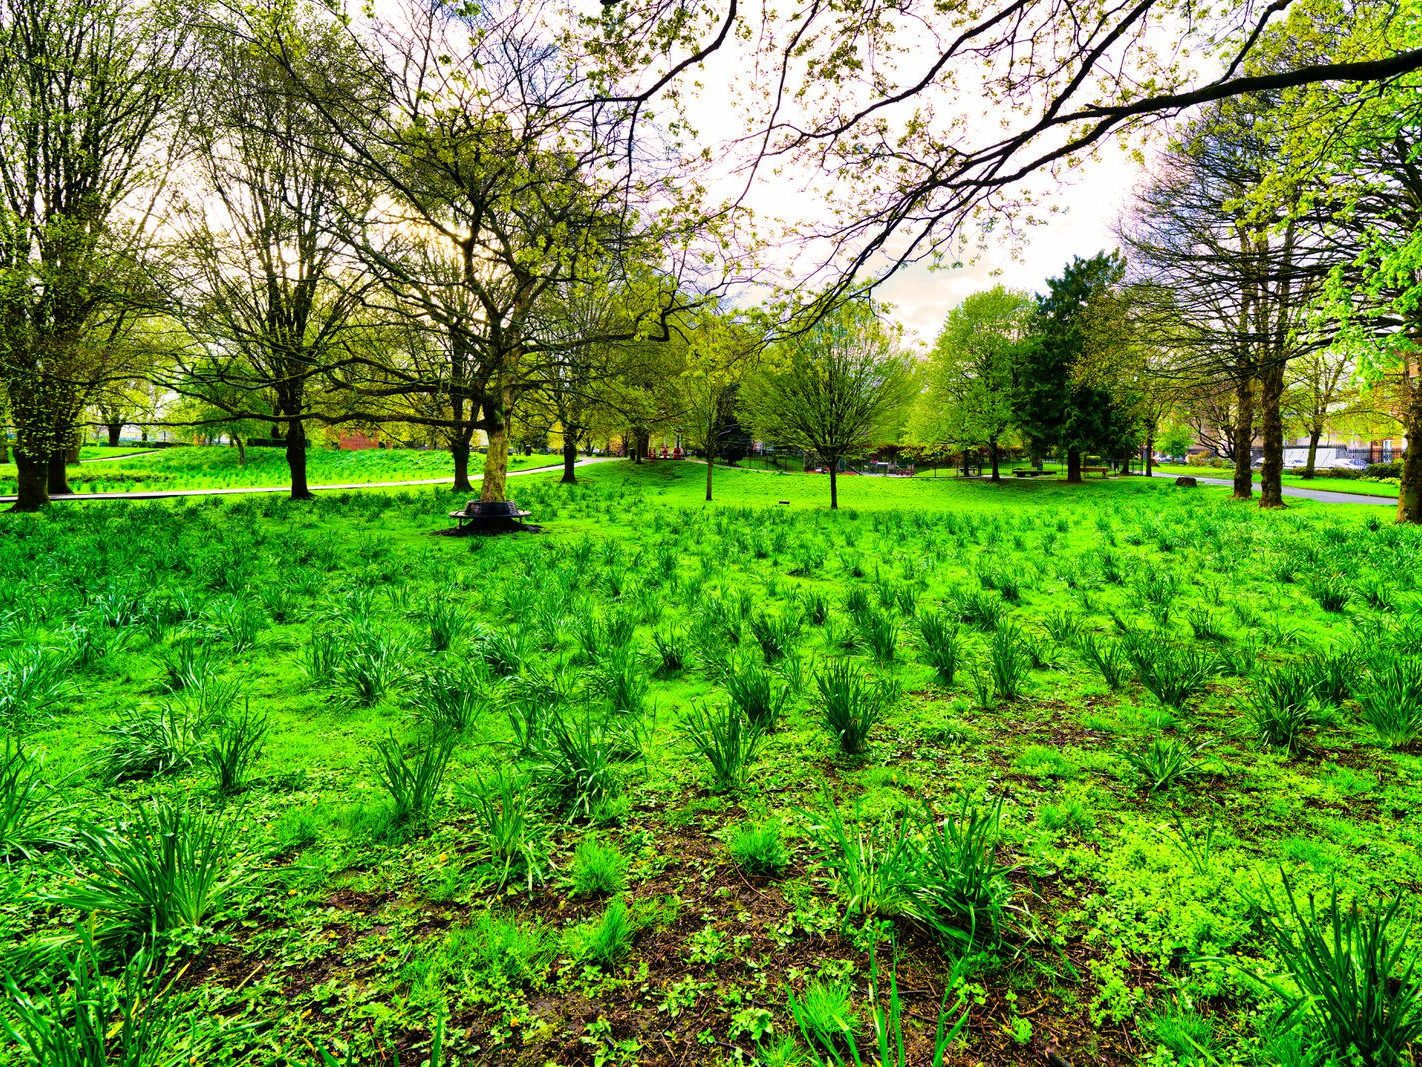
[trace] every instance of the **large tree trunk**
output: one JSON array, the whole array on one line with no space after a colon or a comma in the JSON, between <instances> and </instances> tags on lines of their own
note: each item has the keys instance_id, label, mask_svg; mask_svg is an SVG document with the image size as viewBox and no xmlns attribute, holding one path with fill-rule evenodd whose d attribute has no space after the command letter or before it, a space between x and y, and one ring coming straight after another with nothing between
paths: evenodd
<instances>
[{"instance_id":1,"label":"large tree trunk","mask_svg":"<svg viewBox=\"0 0 1422 1067\"><path fill-rule=\"evenodd\" d=\"M1285 508L1282 491L1283 455L1283 433L1281 401L1284 384L1284 361L1277 358L1261 369L1260 426L1263 453L1260 475L1260 508Z\"/></svg>"},{"instance_id":2,"label":"large tree trunk","mask_svg":"<svg viewBox=\"0 0 1422 1067\"><path fill-rule=\"evenodd\" d=\"M1154 430L1153 429L1148 432L1145 444L1144 471L1146 477L1153 477Z\"/></svg>"},{"instance_id":3,"label":"large tree trunk","mask_svg":"<svg viewBox=\"0 0 1422 1067\"><path fill-rule=\"evenodd\" d=\"M1316 457L1323 430L1322 426L1314 426L1310 432L1309 443L1306 463L1303 475L1304 479L1311 479L1315 477L1316 469Z\"/></svg>"},{"instance_id":4,"label":"large tree trunk","mask_svg":"<svg viewBox=\"0 0 1422 1067\"><path fill-rule=\"evenodd\" d=\"M109 447L118 447L120 443L121 435L125 424L121 422L107 422L106 425Z\"/></svg>"},{"instance_id":5,"label":"large tree trunk","mask_svg":"<svg viewBox=\"0 0 1422 1067\"><path fill-rule=\"evenodd\" d=\"M639 461L651 458L650 441L650 430L646 431L639 431L636 435L636 445Z\"/></svg>"},{"instance_id":6,"label":"large tree trunk","mask_svg":"<svg viewBox=\"0 0 1422 1067\"><path fill-rule=\"evenodd\" d=\"M239 454L239 467L245 467L247 460L245 443L240 435L233 434L232 439Z\"/></svg>"},{"instance_id":7,"label":"large tree trunk","mask_svg":"<svg viewBox=\"0 0 1422 1067\"><path fill-rule=\"evenodd\" d=\"M576 437L569 435L565 430L562 450L563 458L563 472L560 482L564 484L574 484L576 480L576 466L578 451Z\"/></svg>"},{"instance_id":8,"label":"large tree trunk","mask_svg":"<svg viewBox=\"0 0 1422 1067\"><path fill-rule=\"evenodd\" d=\"M1253 394L1251 377L1243 377L1236 387L1236 419L1232 434L1232 439L1235 462L1232 497L1237 500L1250 500L1253 494L1252 452L1253 430Z\"/></svg>"},{"instance_id":9,"label":"large tree trunk","mask_svg":"<svg viewBox=\"0 0 1422 1067\"><path fill-rule=\"evenodd\" d=\"M990 454L991 460L991 480L998 483L1001 480L999 467L999 446L997 437L992 437L989 441Z\"/></svg>"},{"instance_id":10,"label":"large tree trunk","mask_svg":"<svg viewBox=\"0 0 1422 1067\"><path fill-rule=\"evenodd\" d=\"M49 504L49 465L47 456L41 459L28 456L17 446L15 453L15 461L17 469L17 498L9 510L17 512L32 512L37 511Z\"/></svg>"},{"instance_id":11,"label":"large tree trunk","mask_svg":"<svg viewBox=\"0 0 1422 1067\"><path fill-rule=\"evenodd\" d=\"M706 483L705 500L710 503L713 498L713 480L714 458L714 450L708 449L706 459Z\"/></svg>"},{"instance_id":12,"label":"large tree trunk","mask_svg":"<svg viewBox=\"0 0 1422 1067\"><path fill-rule=\"evenodd\" d=\"M1408 381L1408 401L1404 418L1404 432L1406 443L1399 486L1396 522L1413 524L1422 523L1422 383L1415 376Z\"/></svg>"},{"instance_id":13,"label":"large tree trunk","mask_svg":"<svg viewBox=\"0 0 1422 1067\"><path fill-rule=\"evenodd\" d=\"M504 388L485 407L488 443L480 496L480 501L499 502L507 500L507 479L509 455L511 394Z\"/></svg>"},{"instance_id":14,"label":"large tree trunk","mask_svg":"<svg viewBox=\"0 0 1422 1067\"><path fill-rule=\"evenodd\" d=\"M49 496L68 495L72 492L67 479L67 451L63 448L56 448L50 454L47 466L47 479Z\"/></svg>"},{"instance_id":15,"label":"large tree trunk","mask_svg":"<svg viewBox=\"0 0 1422 1067\"><path fill-rule=\"evenodd\" d=\"M308 487L306 438L301 418L289 418L287 428L285 454L289 469L291 482L290 489L290 500L310 500L315 498Z\"/></svg>"},{"instance_id":16,"label":"large tree trunk","mask_svg":"<svg viewBox=\"0 0 1422 1067\"><path fill-rule=\"evenodd\" d=\"M452 489L457 492L467 493L472 492L472 484L469 478L469 462L471 450L470 441L464 437L462 431L450 442L450 450L453 462L454 477Z\"/></svg>"},{"instance_id":17,"label":"large tree trunk","mask_svg":"<svg viewBox=\"0 0 1422 1067\"><path fill-rule=\"evenodd\" d=\"M10 462L10 447L7 429L0 423L0 463L7 464Z\"/></svg>"},{"instance_id":18,"label":"large tree trunk","mask_svg":"<svg viewBox=\"0 0 1422 1067\"><path fill-rule=\"evenodd\" d=\"M831 503L831 509L836 510L838 506L837 499L837 469L838 459L836 458L829 463L829 472Z\"/></svg>"},{"instance_id":19,"label":"large tree trunk","mask_svg":"<svg viewBox=\"0 0 1422 1067\"><path fill-rule=\"evenodd\" d=\"M1082 484L1082 452L1078 449L1067 449L1067 484Z\"/></svg>"}]
</instances>

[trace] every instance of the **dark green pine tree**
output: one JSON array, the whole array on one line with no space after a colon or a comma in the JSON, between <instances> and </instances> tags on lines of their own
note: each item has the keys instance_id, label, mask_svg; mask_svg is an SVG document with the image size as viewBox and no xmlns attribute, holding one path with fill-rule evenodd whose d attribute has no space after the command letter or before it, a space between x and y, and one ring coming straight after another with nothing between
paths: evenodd
<instances>
[{"instance_id":1,"label":"dark green pine tree","mask_svg":"<svg viewBox=\"0 0 1422 1067\"><path fill-rule=\"evenodd\" d=\"M1137 427L1128 400L1111 389L1108 375L1081 373L1081 363L1090 348L1110 344L1112 339L1090 336L1111 318L1091 314L1092 308L1110 298L1125 274L1125 260L1119 253L1100 253L1088 259L1074 258L1058 278L1049 281L1047 294L1039 295L1032 333L1022 347L1017 364L1014 397L1015 418L1037 456L1051 447L1067 451L1068 482L1081 482L1082 456L1087 453L1119 454L1129 449Z\"/></svg>"}]
</instances>

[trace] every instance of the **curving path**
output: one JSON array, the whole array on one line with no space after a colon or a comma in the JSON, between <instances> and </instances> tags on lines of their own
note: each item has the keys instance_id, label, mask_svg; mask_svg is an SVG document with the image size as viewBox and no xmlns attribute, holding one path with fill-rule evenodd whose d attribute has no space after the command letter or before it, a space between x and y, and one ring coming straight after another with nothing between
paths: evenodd
<instances>
[{"instance_id":1,"label":"curving path","mask_svg":"<svg viewBox=\"0 0 1422 1067\"><path fill-rule=\"evenodd\" d=\"M1396 498L1301 488L1286 485L1282 487L1282 495L1328 503L1345 504L1366 504L1396 508L1397 504ZM1194 476L1201 485L1233 487L1233 480ZM1177 475L1158 475L1152 474L1153 478L1172 481Z\"/></svg>"},{"instance_id":2,"label":"curving path","mask_svg":"<svg viewBox=\"0 0 1422 1067\"><path fill-rule=\"evenodd\" d=\"M250 487L86 493L53 495L50 502L98 500L141 500L230 495L285 493L290 492L290 486ZM399 481L313 485L308 487L312 492L412 487L450 484L452 475L438 478ZM559 463L508 471L508 477L563 469L563 463ZM575 462L578 467L609 461L620 457L586 457ZM16 496L0 496L0 504L14 503ZM471 481L478 483L480 477L472 477Z\"/></svg>"}]
</instances>

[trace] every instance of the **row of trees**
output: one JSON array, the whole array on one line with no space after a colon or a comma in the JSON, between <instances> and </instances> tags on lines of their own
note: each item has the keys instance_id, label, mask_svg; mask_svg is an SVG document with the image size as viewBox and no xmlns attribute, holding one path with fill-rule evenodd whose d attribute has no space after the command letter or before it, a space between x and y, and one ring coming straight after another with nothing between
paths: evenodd
<instances>
[{"instance_id":1,"label":"row of trees","mask_svg":"<svg viewBox=\"0 0 1422 1067\"><path fill-rule=\"evenodd\" d=\"M305 457L310 423L428 426L451 448L457 486L468 489L468 456L476 432L488 438L483 496L501 500L514 409L548 408L573 444L589 430L588 398L638 419L637 379L652 376L655 347L677 340L681 355L706 348L698 339L715 315L717 230L693 178L666 160L627 159L627 110L599 101L594 77L547 38L544 6L520 3L500 12L412 1L361 21L339 18L320 4L191 5L162 0L0 0L0 381L14 434L20 510L36 509L64 485L64 458L88 408L115 423L136 382L183 398L189 419L240 436L264 426L285 440L293 497L306 497Z\"/></svg>"},{"instance_id":2,"label":"row of trees","mask_svg":"<svg viewBox=\"0 0 1422 1067\"><path fill-rule=\"evenodd\" d=\"M923 369L924 386L911 414L907 438L914 444L934 451L987 450L993 481L1000 478L999 459L1007 441L1019 442L1036 458L1053 449L1066 453L1068 482L1081 482L1083 457L1091 453L1121 457L1137 444L1148 398L1146 368L1138 357L1143 343L1128 315L1127 297L1121 286L1126 266L1120 255L1101 253L1089 259L1076 259L1036 298L999 287L971 296L951 311Z\"/></svg>"}]
</instances>

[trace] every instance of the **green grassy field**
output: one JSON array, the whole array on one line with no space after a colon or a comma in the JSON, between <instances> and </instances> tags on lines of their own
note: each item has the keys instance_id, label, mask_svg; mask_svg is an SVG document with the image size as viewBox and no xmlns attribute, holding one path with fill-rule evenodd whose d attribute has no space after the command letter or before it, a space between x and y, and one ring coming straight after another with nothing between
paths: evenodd
<instances>
[{"instance_id":1,"label":"green grassy field","mask_svg":"<svg viewBox=\"0 0 1422 1067\"><path fill-rule=\"evenodd\" d=\"M1392 960L1366 978L1370 916L1406 961L1420 946L1404 923L1419 885L1422 663L1416 651L1422 535L1360 508L1303 502L1277 514L1160 482L844 478L834 514L825 477L718 469L710 506L699 464L587 467L573 487L533 473L514 491L544 531L497 538L436 536L455 497L442 490L328 494L300 505L276 497L56 505L45 515L5 516L0 547L0 812L3 1063L84 1062L32 1051L97 1029L116 1048L163 1049L142 1063L293 1064L425 1062L496 1064L809 1064L877 1058L877 1035L904 1040L903 1064L931 1064L940 1027L951 1065L1043 1063L1049 1047L1071 1064L1408 1063L1412 1052L1347 1054L1339 1043L1378 1036L1312 984L1306 952L1345 937L1338 969L1388 1004L1383 1021L1419 1020L1415 985Z\"/></svg>"},{"instance_id":2,"label":"green grassy field","mask_svg":"<svg viewBox=\"0 0 1422 1067\"><path fill-rule=\"evenodd\" d=\"M182 446L143 453L141 448L90 447L81 451L81 464L69 467L70 486L77 493L289 486L289 476L283 448L247 448L247 463L241 466L237 449L217 446ZM415 481L452 475L452 460L447 452L375 449L354 451L312 448L308 454L308 480L311 485L342 484L381 481ZM510 470L549 465L560 462L557 456L511 456ZM15 493L15 467L0 464L0 495ZM483 455L475 454L470 460L471 477L482 469Z\"/></svg>"},{"instance_id":3,"label":"green grassy field","mask_svg":"<svg viewBox=\"0 0 1422 1067\"><path fill-rule=\"evenodd\" d=\"M1396 499L1398 492L1398 481L1394 479L1375 479L1330 477L1324 472L1312 479L1286 474L1281 478L1284 486L1382 497ZM1178 464L1161 464L1154 467L1158 474L1181 475L1233 479L1232 469ZM1255 482L1257 492L1258 476L1256 471Z\"/></svg>"}]
</instances>

